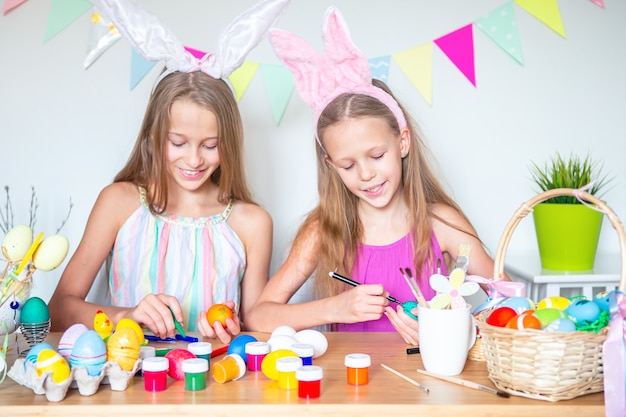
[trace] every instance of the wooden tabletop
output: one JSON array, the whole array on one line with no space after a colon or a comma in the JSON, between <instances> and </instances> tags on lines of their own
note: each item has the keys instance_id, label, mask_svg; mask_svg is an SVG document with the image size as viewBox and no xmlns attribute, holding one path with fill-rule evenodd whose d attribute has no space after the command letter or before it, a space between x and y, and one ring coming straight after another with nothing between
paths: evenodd
<instances>
[{"instance_id":1,"label":"wooden tabletop","mask_svg":"<svg viewBox=\"0 0 626 417\"><path fill-rule=\"evenodd\" d=\"M126 391L114 392L106 385L101 385L93 396L81 396L77 389L70 389L65 399L59 402L49 402L44 395L35 395L31 389L18 384L8 377L0 385L0 414L7 416L126 416L227 416L272 417L303 415L348 417L347 416L481 416L537 417L562 415L589 416L605 416L603 393L592 394L566 401L550 402L519 397L502 398L490 393L456 385L416 373L416 369L423 369L420 354L406 355L406 346L397 333L325 333L329 343L328 352L313 361L324 369L320 398L308 400L298 398L297 390L281 390L275 381L268 380L261 372L249 372L240 380L219 384L210 378L204 391L185 391L184 382L168 378L168 386L165 391L154 393L144 391L142 378L136 375ZM368 385L354 386L347 384L344 357L350 353L368 353L372 359ZM494 388L488 377L485 363L468 360L460 377ZM427 393L381 367L382 363L426 385L431 390ZM53 346L57 345L60 333L51 333L46 341ZM186 347L184 341L171 344L156 344L157 347ZM270 336L265 333L248 333L265 342ZM17 353L12 348L7 358L10 367ZM221 346L220 342L212 341L214 350Z\"/></svg>"}]
</instances>

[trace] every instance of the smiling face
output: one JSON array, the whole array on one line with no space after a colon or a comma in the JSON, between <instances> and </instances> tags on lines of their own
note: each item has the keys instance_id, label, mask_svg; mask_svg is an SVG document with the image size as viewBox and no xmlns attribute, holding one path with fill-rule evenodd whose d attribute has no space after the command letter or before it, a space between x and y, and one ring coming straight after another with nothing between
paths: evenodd
<instances>
[{"instance_id":1,"label":"smiling face","mask_svg":"<svg viewBox=\"0 0 626 417\"><path fill-rule=\"evenodd\" d=\"M402 158L408 152L409 144L409 132L405 128L399 135L393 132L385 120L377 117L364 117L360 118L346 118L325 129L323 140L324 147L327 153L327 162L334 168L349 191L359 198L361 202L379 208L387 207L391 201L399 196L402 188Z\"/></svg>"},{"instance_id":2,"label":"smiling face","mask_svg":"<svg viewBox=\"0 0 626 417\"><path fill-rule=\"evenodd\" d=\"M220 161L218 149L218 140L219 132L217 120L214 113L190 101L184 99L175 101L172 105L170 111L170 127L167 133L166 154L167 169L170 176L170 185L177 185L185 189L193 191L210 182L211 175L220 166Z\"/></svg>"}]
</instances>

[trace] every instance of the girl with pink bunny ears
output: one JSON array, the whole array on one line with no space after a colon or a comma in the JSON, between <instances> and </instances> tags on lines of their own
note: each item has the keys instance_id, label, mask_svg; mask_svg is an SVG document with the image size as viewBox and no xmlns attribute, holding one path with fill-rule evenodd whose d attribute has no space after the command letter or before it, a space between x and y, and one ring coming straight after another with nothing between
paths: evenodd
<instances>
[{"instance_id":1,"label":"girl with pink bunny ears","mask_svg":"<svg viewBox=\"0 0 626 417\"><path fill-rule=\"evenodd\" d=\"M154 87L136 143L127 162L111 184L102 190L91 212L82 240L71 258L49 303L54 330L61 331L78 322L91 327L97 310L102 310L115 324L126 316L160 337L174 337L176 332L174 317L189 331L198 331L205 337L217 337L226 344L241 331L243 320L261 292L268 279L272 242L272 222L268 213L253 201L245 179L243 167L243 126L235 97L226 78L242 64L247 54L260 40L288 3L288 0L263 0L235 19L220 35L215 53L208 53L200 59L195 58L158 18L130 0L95 0L96 5L144 58L165 62L165 68ZM99 271L105 263L107 267L111 305L98 305L85 300ZM215 303L226 303L237 313L223 325L207 322L206 311Z\"/></svg>"},{"instance_id":2,"label":"girl with pink bunny ears","mask_svg":"<svg viewBox=\"0 0 626 417\"><path fill-rule=\"evenodd\" d=\"M384 83L371 78L367 58L352 43L345 23L337 9L331 7L326 13L323 26L324 54L320 53L306 42L293 34L277 29L270 30L270 41L280 59L294 73L296 86L302 98L313 108L318 170L319 204L308 216L298 232L287 260L270 280L247 318L248 329L270 332L280 324L300 329L329 324L339 331L392 331L396 329L408 344L417 344L417 321L404 312L401 306L391 307L386 297L390 294L402 300L412 299L412 294L399 270L408 266L412 270L426 299L431 299L436 294L427 281L440 264L443 275L456 257L460 243L470 243L473 249L468 273L489 277L493 270L493 260L487 255L472 225L457 204L448 196L428 162L426 148L410 118ZM289 305L288 300L311 276L314 281L314 301ZM349 286L328 276L332 270L363 285Z\"/></svg>"}]
</instances>

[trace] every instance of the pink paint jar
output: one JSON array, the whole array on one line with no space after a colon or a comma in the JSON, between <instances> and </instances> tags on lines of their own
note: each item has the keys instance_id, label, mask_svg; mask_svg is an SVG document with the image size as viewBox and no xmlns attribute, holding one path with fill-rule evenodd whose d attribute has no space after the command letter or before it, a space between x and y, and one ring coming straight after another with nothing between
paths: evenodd
<instances>
[{"instance_id":1,"label":"pink paint jar","mask_svg":"<svg viewBox=\"0 0 626 417\"><path fill-rule=\"evenodd\" d=\"M142 367L144 382L144 387L146 391L152 392L156 392L165 390L167 386L167 375L169 367L169 360L164 357L147 357L142 362Z\"/></svg>"},{"instance_id":2,"label":"pink paint jar","mask_svg":"<svg viewBox=\"0 0 626 417\"><path fill-rule=\"evenodd\" d=\"M249 342L245 344L245 351L247 358L247 369L253 372L257 372L262 370L262 362L266 355L270 352L271 348L270 344L265 342Z\"/></svg>"},{"instance_id":3,"label":"pink paint jar","mask_svg":"<svg viewBox=\"0 0 626 417\"><path fill-rule=\"evenodd\" d=\"M321 381L323 377L323 372L322 368L318 366L306 365L297 369L295 375L298 382L298 397L306 399L313 398L317 398L320 396L321 386Z\"/></svg>"}]
</instances>

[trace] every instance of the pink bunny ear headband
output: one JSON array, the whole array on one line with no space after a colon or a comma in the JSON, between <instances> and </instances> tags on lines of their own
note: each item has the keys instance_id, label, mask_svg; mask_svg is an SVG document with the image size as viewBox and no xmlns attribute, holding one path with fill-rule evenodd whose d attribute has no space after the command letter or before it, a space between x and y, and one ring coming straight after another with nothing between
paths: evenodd
<instances>
[{"instance_id":1,"label":"pink bunny ear headband","mask_svg":"<svg viewBox=\"0 0 626 417\"><path fill-rule=\"evenodd\" d=\"M314 131L317 132L317 124L321 113L329 103L341 94L348 93L368 95L380 101L388 107L395 117L401 130L407 127L407 122L399 105L395 99L383 90L372 85L372 79L368 62L365 56L352 42L347 25L337 9L332 6L326 11L323 24L324 55L320 54L308 43L294 34L278 29L270 29L270 41L277 55L294 74L296 87L303 100L314 109ZM319 146L324 149L319 139L316 135Z\"/></svg>"},{"instance_id":2,"label":"pink bunny ear headband","mask_svg":"<svg viewBox=\"0 0 626 417\"><path fill-rule=\"evenodd\" d=\"M228 26L224 29L218 39L216 53L206 53L200 60L193 56L167 27L155 16L131 0L95 0L94 2L141 56L150 61L165 61L166 69L155 82L155 86L168 75L177 71L187 73L201 71L217 79L222 79L230 86L227 79L243 62L248 52L256 46L267 31L275 22L290 0L263 0L239 16Z\"/></svg>"}]
</instances>

